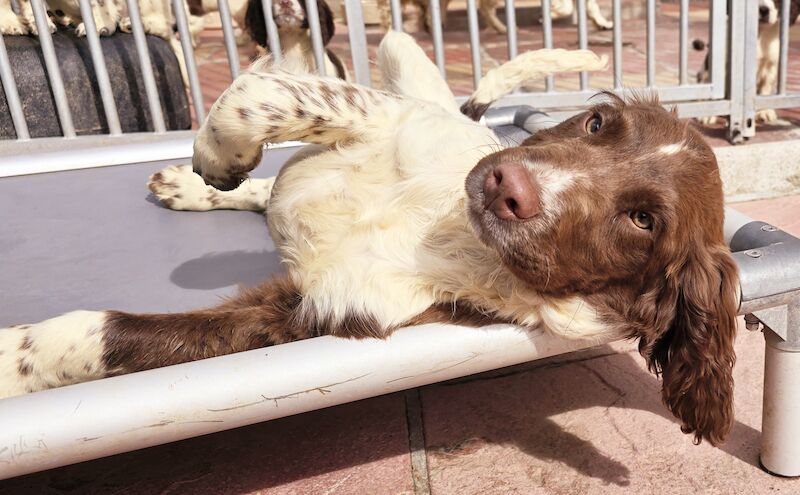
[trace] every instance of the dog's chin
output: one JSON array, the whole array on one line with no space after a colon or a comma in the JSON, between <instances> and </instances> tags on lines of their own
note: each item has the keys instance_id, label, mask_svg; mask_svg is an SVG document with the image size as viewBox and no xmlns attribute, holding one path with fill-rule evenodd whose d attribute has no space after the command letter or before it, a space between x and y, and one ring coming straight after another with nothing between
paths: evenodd
<instances>
[{"instance_id":1,"label":"dog's chin","mask_svg":"<svg viewBox=\"0 0 800 495\"><path fill-rule=\"evenodd\" d=\"M288 14L282 14L274 16L275 23L279 28L290 29L297 29L301 28L303 23L303 19L297 16Z\"/></svg>"}]
</instances>

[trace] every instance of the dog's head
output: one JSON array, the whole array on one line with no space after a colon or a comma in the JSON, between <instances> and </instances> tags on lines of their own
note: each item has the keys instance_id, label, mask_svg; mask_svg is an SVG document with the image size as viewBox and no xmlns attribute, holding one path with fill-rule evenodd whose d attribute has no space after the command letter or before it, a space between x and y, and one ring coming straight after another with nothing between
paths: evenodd
<instances>
[{"instance_id":1,"label":"dog's head","mask_svg":"<svg viewBox=\"0 0 800 495\"><path fill-rule=\"evenodd\" d=\"M306 6L306 0L273 0L272 5L272 17L280 33L295 30L306 30L310 29ZM261 46L268 46L263 8L260 0L249 0L245 18L245 28L249 35ZM332 11L325 0L315 0L319 15L323 45L327 45L335 33L335 28Z\"/></svg>"},{"instance_id":2,"label":"dog's head","mask_svg":"<svg viewBox=\"0 0 800 495\"><path fill-rule=\"evenodd\" d=\"M787 1L791 3L789 10L789 24L793 25L796 21L800 12L800 0L759 0L759 23L764 24L772 25L779 22L783 2Z\"/></svg>"},{"instance_id":3,"label":"dog's head","mask_svg":"<svg viewBox=\"0 0 800 495\"><path fill-rule=\"evenodd\" d=\"M487 156L470 172L466 184L471 222L483 242L497 250L507 268L539 293L555 298L577 294L596 308L606 323L640 339L640 350L651 370L663 377L663 401L682 423L682 431L694 433L696 441L722 442L731 427L735 321L738 304L737 270L723 239L723 200L721 182L714 154L697 132L653 101L634 100L627 103L609 94L607 101L551 129L540 132L516 147Z\"/></svg>"}]
</instances>

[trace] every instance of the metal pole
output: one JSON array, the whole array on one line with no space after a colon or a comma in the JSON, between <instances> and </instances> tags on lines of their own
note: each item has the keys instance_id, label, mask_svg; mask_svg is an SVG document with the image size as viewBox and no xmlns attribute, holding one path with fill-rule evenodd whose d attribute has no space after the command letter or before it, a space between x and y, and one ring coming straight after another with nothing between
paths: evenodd
<instances>
[{"instance_id":1,"label":"metal pole","mask_svg":"<svg viewBox=\"0 0 800 495\"><path fill-rule=\"evenodd\" d=\"M689 11L688 13L689 0L680 0L680 19L679 42L679 84L684 85L688 84L688 41L689 19Z\"/></svg>"},{"instance_id":2,"label":"metal pole","mask_svg":"<svg viewBox=\"0 0 800 495\"><path fill-rule=\"evenodd\" d=\"M623 85L622 66L622 35L621 0L613 0L612 8L613 22L613 67L614 89L622 89Z\"/></svg>"},{"instance_id":3,"label":"metal pole","mask_svg":"<svg viewBox=\"0 0 800 495\"><path fill-rule=\"evenodd\" d=\"M367 45L367 41L364 24L362 5L360 0L345 0L345 8L352 59L356 83L371 87L371 76L370 71Z\"/></svg>"},{"instance_id":4,"label":"metal pole","mask_svg":"<svg viewBox=\"0 0 800 495\"><path fill-rule=\"evenodd\" d=\"M544 48L549 49L553 49L552 29L551 6L551 0L541 0L542 27ZM548 75L545 79L545 88L546 92L552 92L554 88L554 76Z\"/></svg>"},{"instance_id":5,"label":"metal pole","mask_svg":"<svg viewBox=\"0 0 800 495\"><path fill-rule=\"evenodd\" d=\"M390 0L391 16L391 25L393 30L402 32L403 30L402 8L400 0Z\"/></svg>"},{"instance_id":6,"label":"metal pole","mask_svg":"<svg viewBox=\"0 0 800 495\"><path fill-rule=\"evenodd\" d=\"M187 16L185 9L185 4L183 0L172 0L172 7L176 20L180 36L180 40L185 64L196 121L199 126L205 121L205 111L202 90L200 85L198 71L192 45Z\"/></svg>"},{"instance_id":7,"label":"metal pole","mask_svg":"<svg viewBox=\"0 0 800 495\"><path fill-rule=\"evenodd\" d=\"M15 79L12 72L2 33L0 33L0 81L2 83L15 131L17 140L30 140L30 135L22 108Z\"/></svg>"},{"instance_id":8,"label":"metal pole","mask_svg":"<svg viewBox=\"0 0 800 495\"><path fill-rule=\"evenodd\" d=\"M143 28L137 0L126 0L128 7L132 30L139 60L146 94L155 133L164 133L166 129L164 117L162 111L159 94L155 80L145 34Z\"/></svg>"},{"instance_id":9,"label":"metal pole","mask_svg":"<svg viewBox=\"0 0 800 495\"><path fill-rule=\"evenodd\" d=\"M312 48L319 75L326 76L325 58L325 50L322 39L319 14L316 0L307 0L306 5L307 15L311 34Z\"/></svg>"},{"instance_id":10,"label":"metal pole","mask_svg":"<svg viewBox=\"0 0 800 495\"><path fill-rule=\"evenodd\" d=\"M505 9L507 30L508 50L508 55L509 61L518 55L518 45L517 30L515 6L515 0L506 0L506 4Z\"/></svg>"},{"instance_id":11,"label":"metal pole","mask_svg":"<svg viewBox=\"0 0 800 495\"><path fill-rule=\"evenodd\" d=\"M780 49L778 73L778 82L777 86L778 94L782 95L786 94L786 88L788 64L789 40L789 27L790 7L792 2L788 0L784 0L781 5L780 20Z\"/></svg>"},{"instance_id":12,"label":"metal pole","mask_svg":"<svg viewBox=\"0 0 800 495\"><path fill-rule=\"evenodd\" d=\"M38 32L44 60L55 102L56 108L58 114L63 136L66 138L74 138L76 135L66 93L58 64L52 39L47 22L47 14L42 0L30 0L31 6Z\"/></svg>"},{"instance_id":13,"label":"metal pole","mask_svg":"<svg viewBox=\"0 0 800 495\"><path fill-rule=\"evenodd\" d=\"M586 0L577 0L578 33L579 49L588 49L587 17L586 6ZM584 71L579 73L580 89L583 91L587 90L588 86L588 73Z\"/></svg>"},{"instance_id":14,"label":"metal pole","mask_svg":"<svg viewBox=\"0 0 800 495\"><path fill-rule=\"evenodd\" d=\"M282 59L280 39L277 26L274 21L273 14L272 0L261 0L262 8L264 15L267 40L272 58L278 64ZM354 25L349 22L349 15L348 17L348 26L351 27Z\"/></svg>"},{"instance_id":15,"label":"metal pole","mask_svg":"<svg viewBox=\"0 0 800 495\"><path fill-rule=\"evenodd\" d=\"M240 72L240 64L238 50L233 30L232 20L228 0L218 0L217 2L219 15L222 27L225 47L228 59L231 75L233 79L237 78ZM313 4L316 8L315 2L308 2ZM269 14L265 11L265 17Z\"/></svg>"},{"instance_id":16,"label":"metal pole","mask_svg":"<svg viewBox=\"0 0 800 495\"><path fill-rule=\"evenodd\" d=\"M656 5L655 0L647 0L646 40L646 83L647 87L653 87L655 84L656 71L655 62L655 33L656 11Z\"/></svg>"},{"instance_id":17,"label":"metal pole","mask_svg":"<svg viewBox=\"0 0 800 495\"><path fill-rule=\"evenodd\" d=\"M431 23L432 37L434 52L434 56L435 62L443 78L446 79L445 60L444 56L443 37L441 7L440 0L429 0L429 9L431 13ZM514 0L508 0L512 2Z\"/></svg>"},{"instance_id":18,"label":"metal pole","mask_svg":"<svg viewBox=\"0 0 800 495\"><path fill-rule=\"evenodd\" d=\"M91 6L88 0L79 0L80 13L86 29L86 35L88 42L95 74L97 80L105 115L109 130L109 135L121 135L122 132L117 109L106 66L102 49L94 20Z\"/></svg>"},{"instance_id":19,"label":"metal pole","mask_svg":"<svg viewBox=\"0 0 800 495\"><path fill-rule=\"evenodd\" d=\"M469 31L470 47L474 86L476 89L482 76L482 71L480 53L480 48L479 27L476 0L467 0L468 27Z\"/></svg>"}]
</instances>

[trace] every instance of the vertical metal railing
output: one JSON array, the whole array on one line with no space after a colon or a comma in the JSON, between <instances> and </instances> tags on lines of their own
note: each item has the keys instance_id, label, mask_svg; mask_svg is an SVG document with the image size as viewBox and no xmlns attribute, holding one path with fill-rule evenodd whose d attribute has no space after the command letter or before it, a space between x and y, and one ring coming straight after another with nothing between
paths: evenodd
<instances>
[{"instance_id":1,"label":"vertical metal railing","mask_svg":"<svg viewBox=\"0 0 800 495\"><path fill-rule=\"evenodd\" d=\"M79 5L81 16L85 26L86 33L95 74L99 89L104 112L110 135L120 135L122 132L117 109L99 37L93 16L91 6L89 0L79 0Z\"/></svg>"},{"instance_id":2,"label":"vertical metal railing","mask_svg":"<svg viewBox=\"0 0 800 495\"><path fill-rule=\"evenodd\" d=\"M622 27L621 0L613 0L612 7L613 31L613 83L615 91L623 88L622 57Z\"/></svg>"},{"instance_id":3,"label":"vertical metal railing","mask_svg":"<svg viewBox=\"0 0 800 495\"><path fill-rule=\"evenodd\" d=\"M371 80L368 56L367 39L364 24L362 5L360 0L345 0L346 19L348 26L348 31L355 78L356 82L363 85L371 86Z\"/></svg>"},{"instance_id":4,"label":"vertical metal railing","mask_svg":"<svg viewBox=\"0 0 800 495\"><path fill-rule=\"evenodd\" d=\"M551 12L551 0L542 0L541 5L542 27L543 45L545 49L553 49L552 21ZM545 78L545 91L550 92L554 90L554 77L551 75Z\"/></svg>"},{"instance_id":5,"label":"vertical metal railing","mask_svg":"<svg viewBox=\"0 0 800 495\"><path fill-rule=\"evenodd\" d=\"M61 127L63 136L67 138L74 138L76 135L63 81L61 75L60 69L58 65L54 46L48 24L48 17L42 0L30 0L31 6L39 36L43 56Z\"/></svg>"},{"instance_id":6,"label":"vertical metal railing","mask_svg":"<svg viewBox=\"0 0 800 495\"><path fill-rule=\"evenodd\" d=\"M467 7L469 40L473 78L473 83L475 87L479 84L482 74L480 47L479 25L478 21L477 4L476 0L467 0Z\"/></svg>"},{"instance_id":7,"label":"vertical metal railing","mask_svg":"<svg viewBox=\"0 0 800 495\"><path fill-rule=\"evenodd\" d=\"M326 62L325 48L323 43L318 6L316 0L306 0L306 11L308 18L313 53L318 73L322 76L326 76Z\"/></svg>"},{"instance_id":8,"label":"vertical metal railing","mask_svg":"<svg viewBox=\"0 0 800 495\"><path fill-rule=\"evenodd\" d=\"M262 9L264 13L266 34L267 34L267 39L274 62L280 63L282 59L281 44L277 26L276 25L272 14L273 10L273 0L261 0ZM350 21L348 17L348 24Z\"/></svg>"},{"instance_id":9,"label":"vertical metal railing","mask_svg":"<svg viewBox=\"0 0 800 495\"><path fill-rule=\"evenodd\" d=\"M688 42L689 20L689 13L688 9L689 5L689 0L680 0L680 11L679 46L679 84L684 85L688 84Z\"/></svg>"},{"instance_id":10,"label":"vertical metal railing","mask_svg":"<svg viewBox=\"0 0 800 495\"><path fill-rule=\"evenodd\" d=\"M228 0L217 0L218 10L223 32L223 38L229 64L231 75L234 79L240 74L240 64L236 42ZM265 10L265 18L268 14ZM313 2L308 3L312 4L317 5Z\"/></svg>"},{"instance_id":11,"label":"vertical metal railing","mask_svg":"<svg viewBox=\"0 0 800 495\"><path fill-rule=\"evenodd\" d=\"M588 43L587 20L586 0L576 0L577 7L578 25L578 45L580 49L588 49ZM588 72L580 72L579 76L580 88L583 92L588 89Z\"/></svg>"},{"instance_id":12,"label":"vertical metal railing","mask_svg":"<svg viewBox=\"0 0 800 495\"><path fill-rule=\"evenodd\" d=\"M402 7L400 0L390 0L391 16L391 28L396 31L403 31Z\"/></svg>"},{"instance_id":13,"label":"vertical metal railing","mask_svg":"<svg viewBox=\"0 0 800 495\"><path fill-rule=\"evenodd\" d=\"M505 12L507 31L508 54L508 58L511 59L515 58L518 54L518 45L517 32L516 13L515 0L506 0Z\"/></svg>"},{"instance_id":14,"label":"vertical metal railing","mask_svg":"<svg viewBox=\"0 0 800 495\"><path fill-rule=\"evenodd\" d=\"M2 33L0 33L0 78L3 88L15 131L16 139L20 141L26 141L30 139L29 129L28 129L17 88L16 82L12 71L10 62Z\"/></svg>"},{"instance_id":15,"label":"vertical metal railing","mask_svg":"<svg viewBox=\"0 0 800 495\"><path fill-rule=\"evenodd\" d=\"M791 2L789 0L785 0L781 2L780 21L780 44L778 69L777 92L780 95L786 95L786 87L788 67L789 37L789 22Z\"/></svg>"},{"instance_id":16,"label":"vertical metal railing","mask_svg":"<svg viewBox=\"0 0 800 495\"><path fill-rule=\"evenodd\" d=\"M647 0L646 17L646 86L649 88L655 86L656 82L655 43L656 13L656 0Z\"/></svg>"},{"instance_id":17,"label":"vertical metal railing","mask_svg":"<svg viewBox=\"0 0 800 495\"><path fill-rule=\"evenodd\" d=\"M184 0L172 0L172 10L175 17L180 37L180 43L184 60L184 64L189 85L190 93L195 114L195 118L198 125L202 124L205 120L205 108L192 41Z\"/></svg>"},{"instance_id":18,"label":"vertical metal railing","mask_svg":"<svg viewBox=\"0 0 800 495\"><path fill-rule=\"evenodd\" d=\"M135 43L150 113L152 120L154 129L156 133L164 133L166 128L159 95L152 67L149 50L147 43L137 0L126 0L128 7L132 31Z\"/></svg>"},{"instance_id":19,"label":"vertical metal railing","mask_svg":"<svg viewBox=\"0 0 800 495\"><path fill-rule=\"evenodd\" d=\"M430 26L434 50L434 60L442 76L446 77L445 59L444 50L443 32L441 6L440 0L429 0L429 9L431 22Z\"/></svg>"}]
</instances>

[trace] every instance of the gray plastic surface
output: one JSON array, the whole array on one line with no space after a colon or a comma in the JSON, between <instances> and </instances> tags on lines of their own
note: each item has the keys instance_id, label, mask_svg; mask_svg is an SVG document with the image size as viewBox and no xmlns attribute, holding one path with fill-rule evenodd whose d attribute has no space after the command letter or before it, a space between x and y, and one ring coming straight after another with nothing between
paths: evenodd
<instances>
[{"instance_id":1,"label":"gray plastic surface","mask_svg":"<svg viewBox=\"0 0 800 495\"><path fill-rule=\"evenodd\" d=\"M180 311L214 304L223 296L235 293L238 284L255 285L279 269L279 258L269 237L263 216L257 213L232 211L189 212L171 211L161 206L146 188L147 177L167 164L151 163L6 178L0 181L0 326L38 321L75 309L116 309L128 311ZM273 176L294 150L274 150L266 153L265 163L254 171L254 177Z\"/></svg>"}]
</instances>

